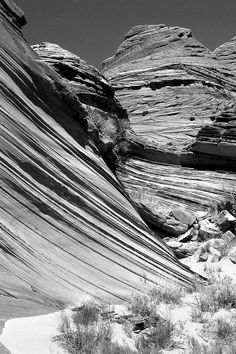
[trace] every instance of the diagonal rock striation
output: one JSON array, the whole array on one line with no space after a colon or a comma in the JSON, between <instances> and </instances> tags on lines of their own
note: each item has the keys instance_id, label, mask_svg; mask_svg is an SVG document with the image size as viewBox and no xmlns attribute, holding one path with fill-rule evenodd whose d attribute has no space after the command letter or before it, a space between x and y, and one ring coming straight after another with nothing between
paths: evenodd
<instances>
[{"instance_id":1,"label":"diagonal rock striation","mask_svg":"<svg viewBox=\"0 0 236 354\"><path fill-rule=\"evenodd\" d=\"M48 65L44 64L24 40L21 34L21 27L25 22L22 12L9 0L0 0L0 140L0 282L0 317L4 319L21 316L41 314L79 302L90 295L114 302L124 300L134 291L144 291L148 284L178 283L187 286L196 278L185 266L181 265L167 246L151 232L124 194L123 188L104 161L99 150L89 132L90 111L86 108L93 99L90 94L87 102L78 99L75 93ZM112 100L112 91L104 84L108 94L108 100ZM114 100L113 104L120 109L118 103Z\"/></svg>"}]
</instances>

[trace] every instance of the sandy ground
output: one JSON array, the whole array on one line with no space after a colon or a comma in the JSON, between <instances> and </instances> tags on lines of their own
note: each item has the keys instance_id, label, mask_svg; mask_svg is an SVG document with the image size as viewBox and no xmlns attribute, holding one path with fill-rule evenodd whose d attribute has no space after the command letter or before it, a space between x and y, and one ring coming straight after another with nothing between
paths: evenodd
<instances>
[{"instance_id":1,"label":"sandy ground","mask_svg":"<svg viewBox=\"0 0 236 354\"><path fill-rule=\"evenodd\" d=\"M11 354L64 354L64 352L57 347L54 343L52 343L51 339L57 332L58 319L60 314L59 312L41 316L14 319L7 321L5 327L1 336L0 337L0 342L9 350Z\"/></svg>"}]
</instances>

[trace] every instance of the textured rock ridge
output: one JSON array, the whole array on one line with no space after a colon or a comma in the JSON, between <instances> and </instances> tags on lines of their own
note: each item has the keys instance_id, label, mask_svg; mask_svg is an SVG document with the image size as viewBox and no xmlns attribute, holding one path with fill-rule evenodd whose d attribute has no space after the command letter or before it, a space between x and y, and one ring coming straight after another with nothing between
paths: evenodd
<instances>
[{"instance_id":1,"label":"textured rock ridge","mask_svg":"<svg viewBox=\"0 0 236 354\"><path fill-rule=\"evenodd\" d=\"M1 3L0 10L0 15L4 17L6 19L13 25L15 30L20 31L21 27L25 25L26 24L26 20L23 11L18 7L16 5L12 0L0 0L0 5Z\"/></svg>"},{"instance_id":2,"label":"textured rock ridge","mask_svg":"<svg viewBox=\"0 0 236 354\"><path fill-rule=\"evenodd\" d=\"M220 115L227 105L234 102L230 89L236 89L235 81L222 75L222 68L213 53L192 37L191 32L187 29L176 27L167 27L163 25L136 26L129 31L121 45L114 56L103 63L103 72L116 91L116 95L129 114L131 125L135 132L149 140L154 140L163 149L174 152L178 155L194 142L199 131L203 126L212 124L216 115Z\"/></svg>"},{"instance_id":3,"label":"textured rock ridge","mask_svg":"<svg viewBox=\"0 0 236 354\"><path fill-rule=\"evenodd\" d=\"M9 16L14 16L9 12L3 16L7 4L8 8L15 9L15 5L11 1L0 1L1 20L0 25L0 71L0 201L0 317L4 319L13 317L40 314L80 302L87 296L93 295L114 302L122 300L137 290L144 291L144 284L168 283L190 284L194 278L193 274L177 260L170 249L150 231L123 193L122 187L105 163L93 141L88 134L88 111L75 94L56 73L41 61L20 35L20 26L17 31Z\"/></svg>"},{"instance_id":4,"label":"textured rock ridge","mask_svg":"<svg viewBox=\"0 0 236 354\"><path fill-rule=\"evenodd\" d=\"M235 93L236 83L233 73L233 64L229 67L220 59L220 50L213 53L194 38L188 29L177 27L168 27L164 25L145 25L132 28L127 34L114 56L103 62L103 73L116 92L116 96L127 110L132 128L140 139L138 143L133 141L132 152L118 169L118 176L128 193L135 202L143 218L154 227L167 231L175 235L184 233L190 225L180 223L173 215L173 210L177 208L192 213L206 210L214 203L223 203L224 199L236 192L234 186L236 174L226 172L236 170L236 116ZM230 53L234 52L235 41L230 43ZM210 170L225 170L225 172L215 171ZM234 54L230 54L231 62Z\"/></svg>"},{"instance_id":5,"label":"textured rock ridge","mask_svg":"<svg viewBox=\"0 0 236 354\"><path fill-rule=\"evenodd\" d=\"M216 56L219 61L221 62L225 69L228 69L234 77L235 80L236 76L236 36L229 41L223 44L219 47L213 52Z\"/></svg>"},{"instance_id":6,"label":"textured rock ridge","mask_svg":"<svg viewBox=\"0 0 236 354\"><path fill-rule=\"evenodd\" d=\"M88 113L86 120L88 124L88 130L92 138L105 160L113 170L117 157L121 154L129 127L128 117L126 112L121 106L114 96L114 91L108 83L106 79L101 75L97 69L88 64L79 57L55 44L49 43L40 43L42 44L32 46L33 50L40 56L41 60L48 65L60 75L64 83L74 91L79 99L85 106Z\"/></svg>"}]
</instances>

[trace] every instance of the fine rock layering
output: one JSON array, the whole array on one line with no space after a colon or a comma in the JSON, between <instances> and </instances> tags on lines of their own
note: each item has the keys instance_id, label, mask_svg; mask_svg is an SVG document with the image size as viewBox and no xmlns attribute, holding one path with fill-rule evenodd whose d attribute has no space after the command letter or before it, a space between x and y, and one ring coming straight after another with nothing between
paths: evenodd
<instances>
[{"instance_id":1,"label":"fine rock layering","mask_svg":"<svg viewBox=\"0 0 236 354\"><path fill-rule=\"evenodd\" d=\"M96 70L79 60L68 70L66 62L72 60L62 50L62 61L55 72L32 50L22 36L21 27L26 23L23 12L10 0L0 0L0 63L0 152L1 156L0 163L0 316L3 320L14 317L41 314L75 304L92 295L114 303L125 299L134 291L144 291L147 284L178 283L188 287L196 276L180 263L166 244L148 228L124 191L114 172L134 144L141 144L129 126L126 113L114 96L113 90L102 76ZM60 69L67 79L60 78Z\"/></svg>"}]
</instances>

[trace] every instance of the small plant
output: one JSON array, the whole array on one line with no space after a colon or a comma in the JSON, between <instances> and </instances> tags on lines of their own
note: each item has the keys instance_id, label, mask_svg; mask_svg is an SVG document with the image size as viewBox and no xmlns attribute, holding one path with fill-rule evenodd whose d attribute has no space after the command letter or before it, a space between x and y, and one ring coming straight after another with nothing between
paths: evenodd
<instances>
[{"instance_id":1,"label":"small plant","mask_svg":"<svg viewBox=\"0 0 236 354\"><path fill-rule=\"evenodd\" d=\"M161 302L171 305L177 305L181 304L182 298L186 293L185 289L181 287L172 287L164 286L163 288L157 287L152 288L149 292L148 294L153 302L157 304Z\"/></svg>"},{"instance_id":2,"label":"small plant","mask_svg":"<svg viewBox=\"0 0 236 354\"><path fill-rule=\"evenodd\" d=\"M59 330L59 334L53 338L53 341L57 343L66 353L73 354L82 353L86 354L90 354L95 353L101 344L102 343L110 343L113 335L111 324L107 321L101 321L100 316L100 310L98 306L92 302L87 302L82 306L70 317L64 314L61 317L58 329Z\"/></svg>"},{"instance_id":3,"label":"small plant","mask_svg":"<svg viewBox=\"0 0 236 354\"><path fill-rule=\"evenodd\" d=\"M172 347L174 343L173 338L175 326L169 319L160 318L155 327L151 327L145 334L141 334L136 341L136 347L139 354L152 354L160 353L162 349L167 349Z\"/></svg>"},{"instance_id":4,"label":"small plant","mask_svg":"<svg viewBox=\"0 0 236 354\"><path fill-rule=\"evenodd\" d=\"M218 318L216 321L215 330L214 329L214 334L216 338L222 340L226 343L230 343L236 335L236 323L232 322L230 322L222 318Z\"/></svg>"},{"instance_id":5,"label":"small plant","mask_svg":"<svg viewBox=\"0 0 236 354\"><path fill-rule=\"evenodd\" d=\"M221 340L216 340L211 342L210 345L204 345L199 343L196 339L192 337L193 338L189 338L188 345L188 354L235 354L236 352L236 341L234 341L228 344Z\"/></svg>"},{"instance_id":6,"label":"small plant","mask_svg":"<svg viewBox=\"0 0 236 354\"><path fill-rule=\"evenodd\" d=\"M236 286L232 283L232 279L227 276L222 276L220 272L211 272L210 277L210 284L202 288L201 292L197 293L195 296L195 306L193 307L192 318L199 319L200 323L204 317L203 314L207 312L214 313L221 308L228 309L234 308L236 305Z\"/></svg>"},{"instance_id":7,"label":"small plant","mask_svg":"<svg viewBox=\"0 0 236 354\"><path fill-rule=\"evenodd\" d=\"M150 297L149 297L145 295L137 294L135 294L131 299L131 301L129 305L128 306L128 310L133 314L137 316L139 315L143 317L148 317L155 313L156 312L155 305L150 301Z\"/></svg>"},{"instance_id":8,"label":"small plant","mask_svg":"<svg viewBox=\"0 0 236 354\"><path fill-rule=\"evenodd\" d=\"M207 347L199 343L197 339L193 337L190 337L188 340L188 354L207 354Z\"/></svg>"}]
</instances>

